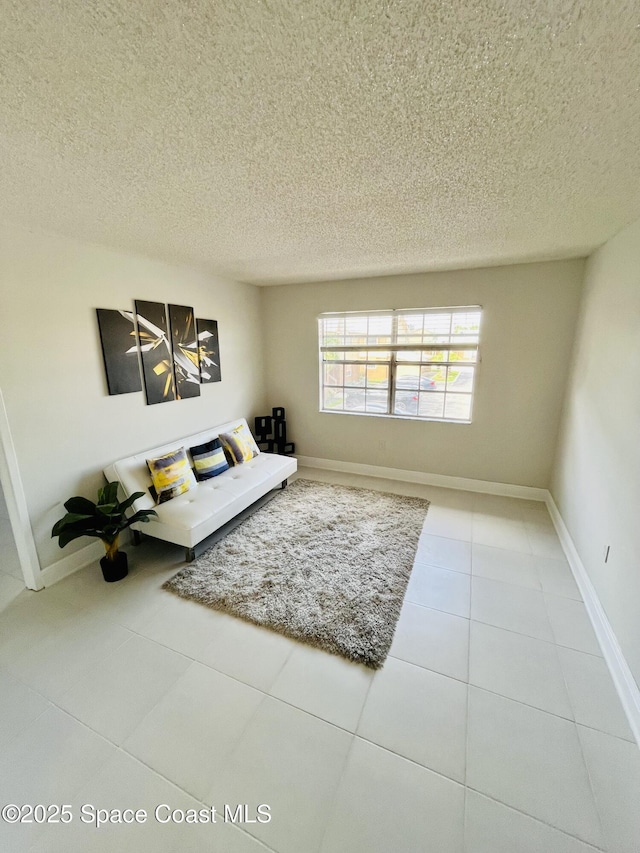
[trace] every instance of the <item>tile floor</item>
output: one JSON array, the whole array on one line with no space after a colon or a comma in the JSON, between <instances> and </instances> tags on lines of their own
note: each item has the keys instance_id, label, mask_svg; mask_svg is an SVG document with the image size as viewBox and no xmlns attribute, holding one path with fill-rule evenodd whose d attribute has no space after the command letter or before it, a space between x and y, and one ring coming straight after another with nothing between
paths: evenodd
<instances>
[{"instance_id":1,"label":"tile floor","mask_svg":"<svg viewBox=\"0 0 640 853\"><path fill-rule=\"evenodd\" d=\"M15 825L0 822L0 850L39 853L116 850L242 853L412 853L639 853L640 844L640 757L544 505L531 502L309 470L303 476L423 496L432 500L390 656L382 671L373 672L159 590L162 583L182 566L183 550L150 540L131 552L132 572L121 584L105 585L93 566L42 592L22 591L0 614L0 803L70 804L75 818L71 823ZM251 819L258 804L270 805L271 823L178 823L181 813L226 804L248 804ZM81 821L82 805L106 809L145 809L149 816L145 824L93 826L89 807ZM176 811L176 820L160 824L152 814L161 803Z\"/></svg>"}]
</instances>

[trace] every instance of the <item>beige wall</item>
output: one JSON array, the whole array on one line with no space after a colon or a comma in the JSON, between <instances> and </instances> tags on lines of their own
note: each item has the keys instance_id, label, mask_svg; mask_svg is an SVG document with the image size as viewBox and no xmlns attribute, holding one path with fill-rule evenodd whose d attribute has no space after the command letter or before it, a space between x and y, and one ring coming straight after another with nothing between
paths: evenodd
<instances>
[{"instance_id":1,"label":"beige wall","mask_svg":"<svg viewBox=\"0 0 640 853\"><path fill-rule=\"evenodd\" d=\"M0 227L0 299L2 322L0 341L0 388L4 396L40 562L43 568L88 543L82 539L61 551L49 536L53 522L63 513L62 502L74 493L93 497L103 482L102 467L113 460L239 416L253 417L265 407L259 291L253 286L222 280L207 274L56 237ZM197 316L219 320L223 382L203 386L200 398L146 406L143 392L108 397L95 313L96 308L129 308L134 298L193 306Z\"/></svg>"},{"instance_id":2,"label":"beige wall","mask_svg":"<svg viewBox=\"0 0 640 853\"><path fill-rule=\"evenodd\" d=\"M640 225L638 221L613 238L589 258L586 272L583 300L552 485L552 493L636 680L640 685ZM611 548L608 562L604 563L604 549L609 544Z\"/></svg>"},{"instance_id":3,"label":"beige wall","mask_svg":"<svg viewBox=\"0 0 640 853\"><path fill-rule=\"evenodd\" d=\"M548 487L584 266L580 260L480 269L262 288L265 325L268 406L286 405L290 438L296 442L296 451L303 455L530 486ZM480 366L477 379L473 423L465 425L319 412L317 318L321 312L458 305L483 305Z\"/></svg>"}]
</instances>

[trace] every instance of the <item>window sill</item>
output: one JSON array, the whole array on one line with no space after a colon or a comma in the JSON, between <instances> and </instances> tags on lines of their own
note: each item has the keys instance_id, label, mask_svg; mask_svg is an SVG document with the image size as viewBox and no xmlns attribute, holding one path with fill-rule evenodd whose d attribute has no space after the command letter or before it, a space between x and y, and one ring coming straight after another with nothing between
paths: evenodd
<instances>
[{"instance_id":1,"label":"window sill","mask_svg":"<svg viewBox=\"0 0 640 853\"><path fill-rule=\"evenodd\" d=\"M473 424L471 420L460 420L440 418L429 418L407 415L401 415L382 413L349 411L324 409L320 409L319 414L342 415L372 418L378 418L429 423L452 424L466 426Z\"/></svg>"}]
</instances>

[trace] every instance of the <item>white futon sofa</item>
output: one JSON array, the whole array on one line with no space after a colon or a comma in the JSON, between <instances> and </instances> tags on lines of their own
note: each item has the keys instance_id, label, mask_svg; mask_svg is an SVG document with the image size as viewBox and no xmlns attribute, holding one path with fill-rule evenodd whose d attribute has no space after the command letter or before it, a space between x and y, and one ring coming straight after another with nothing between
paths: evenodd
<instances>
[{"instance_id":1,"label":"white futon sofa","mask_svg":"<svg viewBox=\"0 0 640 853\"><path fill-rule=\"evenodd\" d=\"M232 467L217 476L201 482L187 492L157 506L149 490L152 483L146 460L158 457L182 446L188 450L246 423L246 419L239 419L153 448L115 462L103 470L108 482L119 481L126 496L140 490L145 494L134 503L134 510L155 509L158 515L147 523L132 525L137 540L141 531L153 537L186 547L186 561L193 561L195 546L271 490L279 486L284 487L288 478L297 470L297 459L270 453L260 453L251 460Z\"/></svg>"}]
</instances>

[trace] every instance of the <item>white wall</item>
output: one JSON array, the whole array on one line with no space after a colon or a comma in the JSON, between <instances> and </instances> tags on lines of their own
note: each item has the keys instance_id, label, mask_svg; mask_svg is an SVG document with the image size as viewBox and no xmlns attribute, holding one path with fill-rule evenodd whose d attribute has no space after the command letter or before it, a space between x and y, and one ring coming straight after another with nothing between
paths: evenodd
<instances>
[{"instance_id":1,"label":"white wall","mask_svg":"<svg viewBox=\"0 0 640 853\"><path fill-rule=\"evenodd\" d=\"M290 439L296 441L296 451L303 455L537 487L548 487L585 263L573 260L558 262L263 288L269 406L286 405ZM316 319L320 312L458 305L483 305L480 366L477 378L473 423L464 425L318 412L318 348Z\"/></svg>"},{"instance_id":2,"label":"white wall","mask_svg":"<svg viewBox=\"0 0 640 853\"><path fill-rule=\"evenodd\" d=\"M588 259L583 300L552 485L552 493L636 680L640 685L640 224L640 220L610 240ZM604 548L611 545L608 563L604 563Z\"/></svg>"},{"instance_id":3,"label":"white wall","mask_svg":"<svg viewBox=\"0 0 640 853\"><path fill-rule=\"evenodd\" d=\"M0 388L3 393L41 566L45 567L88 543L88 539L72 543L62 552L50 537L51 526L64 511L62 504L72 494L82 494L93 498L103 482L102 469L110 461L238 416L251 417L265 409L259 291L254 286L222 280L208 274L57 237L10 227L0 227L0 299L2 326L0 337ZM201 397L147 406L143 392L108 397L95 312L96 308L132 308L133 298L194 306L196 316L219 320L222 382L202 386Z\"/></svg>"}]
</instances>

